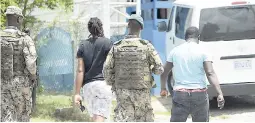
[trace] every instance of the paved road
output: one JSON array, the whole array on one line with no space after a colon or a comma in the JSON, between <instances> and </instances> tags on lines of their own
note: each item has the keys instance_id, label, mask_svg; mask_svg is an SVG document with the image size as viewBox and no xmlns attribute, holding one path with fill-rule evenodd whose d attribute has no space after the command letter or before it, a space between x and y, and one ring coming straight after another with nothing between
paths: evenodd
<instances>
[{"instance_id":1,"label":"paved road","mask_svg":"<svg viewBox=\"0 0 255 123\"><path fill-rule=\"evenodd\" d=\"M217 108L217 104L215 100L211 101L210 104L211 105L210 112L210 122L214 122L225 121L230 122L234 121L236 122L240 121L247 122L254 122L255 118L255 96L241 96L239 97L225 97L226 103L224 109L220 110ZM171 98L159 98L161 97L152 99L152 104L154 109L155 115L155 122L169 122L170 116L171 102ZM189 117L188 122L191 122L191 118L190 119Z\"/></svg>"}]
</instances>

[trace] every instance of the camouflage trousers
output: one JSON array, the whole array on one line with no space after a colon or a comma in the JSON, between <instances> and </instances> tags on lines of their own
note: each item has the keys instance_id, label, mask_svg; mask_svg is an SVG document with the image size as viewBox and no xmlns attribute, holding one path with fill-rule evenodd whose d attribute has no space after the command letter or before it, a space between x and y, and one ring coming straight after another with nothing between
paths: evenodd
<instances>
[{"instance_id":1,"label":"camouflage trousers","mask_svg":"<svg viewBox=\"0 0 255 123\"><path fill-rule=\"evenodd\" d=\"M151 102L150 89L141 89L137 90L123 89L116 89L117 106L116 107L114 111L115 112L115 116L114 118L115 122L153 122L154 120L153 107L152 109Z\"/></svg>"},{"instance_id":2,"label":"camouflage trousers","mask_svg":"<svg viewBox=\"0 0 255 123\"><path fill-rule=\"evenodd\" d=\"M17 77L13 77L15 78L11 81L2 81L1 90L1 121L4 122L10 122L14 121L21 122L28 122L30 121L30 117L32 104L31 96L31 92L29 84L29 80L28 77L24 76L19 76Z\"/></svg>"}]
</instances>

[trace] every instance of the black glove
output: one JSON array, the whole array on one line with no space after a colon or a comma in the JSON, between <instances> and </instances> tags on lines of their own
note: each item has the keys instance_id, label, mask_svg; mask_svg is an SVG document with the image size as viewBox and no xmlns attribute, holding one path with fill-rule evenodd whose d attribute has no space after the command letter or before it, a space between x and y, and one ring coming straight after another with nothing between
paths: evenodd
<instances>
[{"instance_id":1,"label":"black glove","mask_svg":"<svg viewBox=\"0 0 255 123\"><path fill-rule=\"evenodd\" d=\"M82 104L82 101L80 101L80 109L82 112L86 109L85 108Z\"/></svg>"}]
</instances>

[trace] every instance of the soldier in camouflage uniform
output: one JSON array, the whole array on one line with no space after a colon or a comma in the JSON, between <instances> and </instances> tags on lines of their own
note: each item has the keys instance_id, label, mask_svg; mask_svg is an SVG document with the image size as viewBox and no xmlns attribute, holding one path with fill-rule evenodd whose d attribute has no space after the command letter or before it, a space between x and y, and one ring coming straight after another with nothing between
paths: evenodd
<instances>
[{"instance_id":1,"label":"soldier in camouflage uniform","mask_svg":"<svg viewBox=\"0 0 255 123\"><path fill-rule=\"evenodd\" d=\"M33 82L35 81L33 80L30 79L30 80L33 84L31 87L32 96L31 94L32 102L32 110L31 108L32 112L31 110L32 113L35 109L36 101L36 92L38 84L38 82L36 82L39 80L38 69L37 70L36 75L36 79L37 81ZM30 35L30 29L28 28L24 28L23 32L27 34L29 37ZM35 41L34 39L33 41Z\"/></svg>"},{"instance_id":2,"label":"soldier in camouflage uniform","mask_svg":"<svg viewBox=\"0 0 255 123\"><path fill-rule=\"evenodd\" d=\"M160 75L159 74L163 73L163 69L162 62L157 52L149 41L139 38L140 32L143 27L143 20L140 16L136 15L131 15L128 23L129 33L124 39L120 41L115 43L108 54L107 58L105 62L103 71L105 79L108 84L112 86L112 90L115 92L117 100L117 106L114 111L115 112L115 116L114 120L118 122L153 122L154 118L153 109L151 105L151 101L150 90L153 86L154 81L152 75L152 73Z\"/></svg>"},{"instance_id":3,"label":"soldier in camouflage uniform","mask_svg":"<svg viewBox=\"0 0 255 123\"><path fill-rule=\"evenodd\" d=\"M1 31L1 121L4 122L16 121L21 122L29 122L30 118L31 110L31 92L30 88L33 83L29 79L35 80L36 76L35 77L36 71L36 61L35 63L37 57L34 43L30 37L24 33L19 30L20 27L23 20L22 10L15 6L9 6L6 11L7 21L8 25L5 30Z\"/></svg>"}]
</instances>

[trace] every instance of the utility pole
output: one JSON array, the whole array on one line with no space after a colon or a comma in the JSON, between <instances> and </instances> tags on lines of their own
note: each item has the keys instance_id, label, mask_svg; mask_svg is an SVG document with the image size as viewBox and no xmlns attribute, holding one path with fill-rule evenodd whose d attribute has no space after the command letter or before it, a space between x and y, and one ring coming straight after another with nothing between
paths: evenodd
<instances>
[{"instance_id":1,"label":"utility pole","mask_svg":"<svg viewBox=\"0 0 255 123\"><path fill-rule=\"evenodd\" d=\"M103 24L104 34L106 38L110 38L110 4L108 4L112 1L110 0L102 0L102 4L101 5L103 9L102 8L103 20L102 18Z\"/></svg>"},{"instance_id":2,"label":"utility pole","mask_svg":"<svg viewBox=\"0 0 255 123\"><path fill-rule=\"evenodd\" d=\"M72 39L73 56L73 78L74 76L73 85L73 92L72 94L74 95L75 94L76 82L75 84L76 76L77 61L76 58L77 44L77 40L76 38L78 37L72 36L73 41ZM73 15L72 19L75 20L78 18L79 12L79 4L76 3L77 0L74 0L73 7L74 5ZM72 97L73 107L75 107L75 102L74 97L73 95Z\"/></svg>"}]
</instances>

